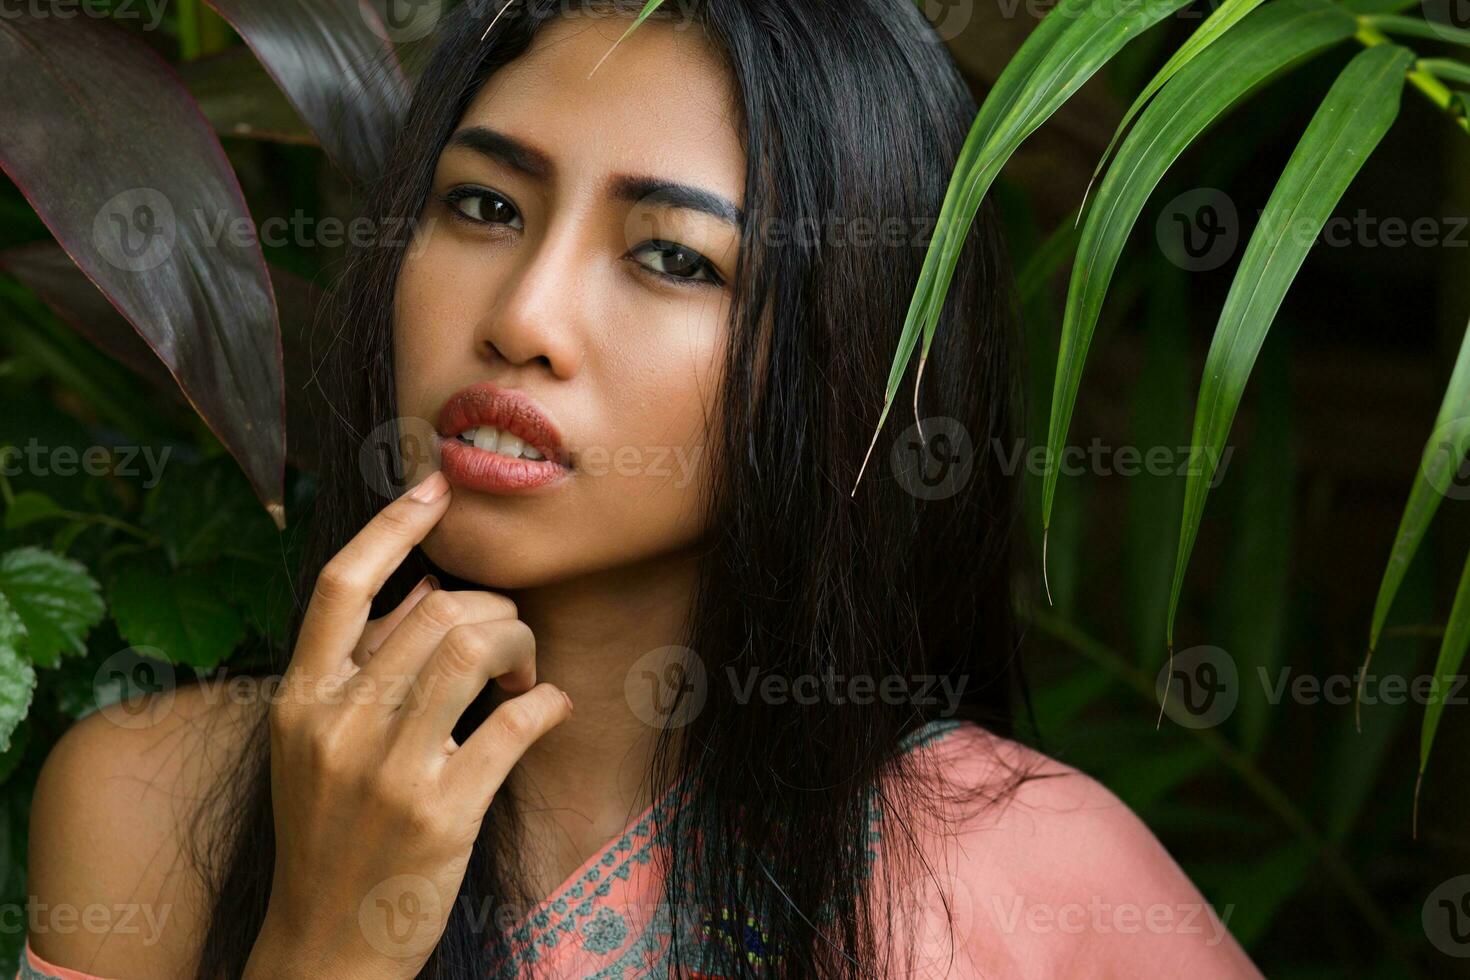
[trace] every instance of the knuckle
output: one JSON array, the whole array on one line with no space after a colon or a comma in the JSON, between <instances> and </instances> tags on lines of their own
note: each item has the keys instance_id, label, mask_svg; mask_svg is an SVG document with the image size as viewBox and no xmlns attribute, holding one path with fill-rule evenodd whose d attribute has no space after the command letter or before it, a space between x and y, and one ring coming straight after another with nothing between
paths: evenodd
<instances>
[{"instance_id":1,"label":"knuckle","mask_svg":"<svg viewBox=\"0 0 1470 980\"><path fill-rule=\"evenodd\" d=\"M405 822L415 836L425 837L438 836L445 828L442 807L436 804L431 794L415 793L402 810Z\"/></svg>"},{"instance_id":2,"label":"knuckle","mask_svg":"<svg viewBox=\"0 0 1470 980\"><path fill-rule=\"evenodd\" d=\"M361 577L354 566L339 558L334 558L323 567L317 578L314 589L315 596L327 602L337 602L356 597L365 590Z\"/></svg>"},{"instance_id":3,"label":"knuckle","mask_svg":"<svg viewBox=\"0 0 1470 980\"><path fill-rule=\"evenodd\" d=\"M464 614L464 605L460 599L446 591L436 589L424 597L414 609L430 625L446 632L460 622Z\"/></svg>"},{"instance_id":4,"label":"knuckle","mask_svg":"<svg viewBox=\"0 0 1470 980\"><path fill-rule=\"evenodd\" d=\"M339 774L345 771L352 754L344 750L344 739L337 726L329 724L318 723L309 726L303 738L308 767L318 775Z\"/></svg>"},{"instance_id":5,"label":"knuckle","mask_svg":"<svg viewBox=\"0 0 1470 980\"><path fill-rule=\"evenodd\" d=\"M404 506L402 501L394 501L378 513L375 521L381 530L396 536L408 532L415 524L412 517L413 511Z\"/></svg>"},{"instance_id":6,"label":"knuckle","mask_svg":"<svg viewBox=\"0 0 1470 980\"><path fill-rule=\"evenodd\" d=\"M489 642L483 631L467 625L460 625L452 628L446 633L440 649L443 666L446 670L458 675L472 675L477 674L489 651Z\"/></svg>"},{"instance_id":7,"label":"knuckle","mask_svg":"<svg viewBox=\"0 0 1470 980\"><path fill-rule=\"evenodd\" d=\"M540 729L538 712L521 697L502 704L492 715L501 733L513 742L523 742L531 740Z\"/></svg>"},{"instance_id":8,"label":"knuckle","mask_svg":"<svg viewBox=\"0 0 1470 980\"><path fill-rule=\"evenodd\" d=\"M513 599L498 593L491 593L498 618L512 620L518 620L518 608Z\"/></svg>"}]
</instances>

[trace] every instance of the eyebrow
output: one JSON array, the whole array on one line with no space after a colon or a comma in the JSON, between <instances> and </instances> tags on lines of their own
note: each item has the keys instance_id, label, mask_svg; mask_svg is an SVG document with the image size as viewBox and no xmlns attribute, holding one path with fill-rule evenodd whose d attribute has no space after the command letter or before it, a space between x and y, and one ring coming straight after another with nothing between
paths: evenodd
<instances>
[{"instance_id":1,"label":"eyebrow","mask_svg":"<svg viewBox=\"0 0 1470 980\"><path fill-rule=\"evenodd\" d=\"M707 214L741 228L745 219L743 211L726 197L699 187L654 177L622 175L613 179L613 194L616 199L634 203L640 202L692 210ZM450 145L469 149L533 178L546 179L554 173L554 164L546 154L508 135L485 127L476 126L459 130L450 138Z\"/></svg>"}]
</instances>

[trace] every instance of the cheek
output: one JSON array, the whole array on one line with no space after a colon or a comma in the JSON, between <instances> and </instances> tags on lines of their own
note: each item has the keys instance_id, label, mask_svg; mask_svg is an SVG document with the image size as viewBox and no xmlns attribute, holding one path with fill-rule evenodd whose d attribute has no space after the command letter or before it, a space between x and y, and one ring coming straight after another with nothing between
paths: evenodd
<instances>
[{"instance_id":1,"label":"cheek","mask_svg":"<svg viewBox=\"0 0 1470 980\"><path fill-rule=\"evenodd\" d=\"M690 511L709 479L707 444L723 370L725 310L707 309L663 323L649 322L650 328L637 342L621 344L608 352L605 389L609 396L606 431L613 436L597 453L598 468L617 477L630 501L646 501L649 507ZM669 514L680 522L687 518Z\"/></svg>"}]
</instances>

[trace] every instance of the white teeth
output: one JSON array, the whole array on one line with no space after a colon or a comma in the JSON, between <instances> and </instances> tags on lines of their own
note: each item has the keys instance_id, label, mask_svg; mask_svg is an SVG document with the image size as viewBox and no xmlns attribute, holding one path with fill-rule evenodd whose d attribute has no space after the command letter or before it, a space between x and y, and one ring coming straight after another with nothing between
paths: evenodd
<instances>
[{"instance_id":1,"label":"white teeth","mask_svg":"<svg viewBox=\"0 0 1470 980\"><path fill-rule=\"evenodd\" d=\"M480 426L477 431L473 441L477 449L492 452L497 451L500 431L494 427L486 426Z\"/></svg>"},{"instance_id":2,"label":"white teeth","mask_svg":"<svg viewBox=\"0 0 1470 980\"><path fill-rule=\"evenodd\" d=\"M462 442L473 445L478 449L490 452L495 452L511 458L523 458L531 460L544 460L544 455L518 437L491 426L481 426L465 430L458 437Z\"/></svg>"}]
</instances>

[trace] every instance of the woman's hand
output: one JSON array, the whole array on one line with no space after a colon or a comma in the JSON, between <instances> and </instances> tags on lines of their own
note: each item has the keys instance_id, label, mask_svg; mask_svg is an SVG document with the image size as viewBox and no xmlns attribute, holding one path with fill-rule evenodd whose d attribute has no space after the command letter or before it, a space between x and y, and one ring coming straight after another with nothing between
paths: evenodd
<instances>
[{"instance_id":1,"label":"woman's hand","mask_svg":"<svg viewBox=\"0 0 1470 980\"><path fill-rule=\"evenodd\" d=\"M568 717L572 703L551 684L536 684L533 636L509 599L491 592L444 592L425 580L388 617L369 623L370 601L395 569L446 512L450 496L443 475L437 472L383 510L324 567L316 583L288 670L270 710L271 772L276 844L272 897L246 976L410 978L416 975L441 937L486 810L514 764L534 741ZM461 746L454 743L451 731L468 705L492 678L510 695Z\"/></svg>"}]
</instances>

